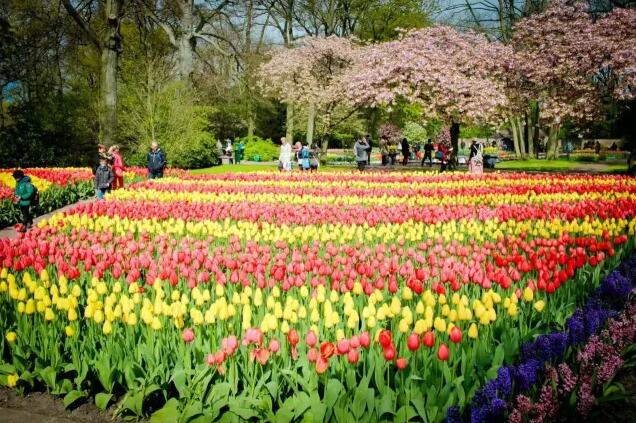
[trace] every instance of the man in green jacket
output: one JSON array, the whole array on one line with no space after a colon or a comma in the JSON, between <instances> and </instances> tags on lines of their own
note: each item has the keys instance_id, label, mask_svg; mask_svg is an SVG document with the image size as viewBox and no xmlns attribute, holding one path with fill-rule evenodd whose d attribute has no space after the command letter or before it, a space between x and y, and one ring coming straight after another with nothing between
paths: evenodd
<instances>
[{"instance_id":1,"label":"man in green jacket","mask_svg":"<svg viewBox=\"0 0 636 423\"><path fill-rule=\"evenodd\" d=\"M26 231L32 226L33 222L30 210L35 192L35 188L31 181L31 179L20 170L13 171L13 176L16 181L14 203L18 205L22 214L22 222L23 226L22 231Z\"/></svg>"}]
</instances>

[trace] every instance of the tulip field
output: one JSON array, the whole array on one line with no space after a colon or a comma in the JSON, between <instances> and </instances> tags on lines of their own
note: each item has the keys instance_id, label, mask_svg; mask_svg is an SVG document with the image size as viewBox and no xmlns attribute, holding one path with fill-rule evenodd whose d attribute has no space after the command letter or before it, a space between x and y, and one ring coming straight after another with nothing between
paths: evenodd
<instances>
[{"instance_id":1,"label":"tulip field","mask_svg":"<svg viewBox=\"0 0 636 423\"><path fill-rule=\"evenodd\" d=\"M13 240L0 239L0 384L24 391L40 388L61 396L68 408L89 400L127 420L146 418L153 422L266 421L278 422L443 421L450 406L467 407L482 385L497 376L499 368L518 359L522 344L564 326L567 318L591 296L604 277L635 249L636 179L619 176L498 174L376 173L265 173L194 175L176 172L175 176L153 181L140 180L109 194L105 201L85 202L40 222L35 229Z\"/></svg>"}]
</instances>

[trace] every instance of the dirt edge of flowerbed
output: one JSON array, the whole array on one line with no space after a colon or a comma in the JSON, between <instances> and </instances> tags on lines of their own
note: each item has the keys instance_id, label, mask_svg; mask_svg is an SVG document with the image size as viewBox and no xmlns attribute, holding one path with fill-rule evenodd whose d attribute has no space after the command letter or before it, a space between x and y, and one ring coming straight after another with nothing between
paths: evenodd
<instances>
[{"instance_id":1,"label":"dirt edge of flowerbed","mask_svg":"<svg viewBox=\"0 0 636 423\"><path fill-rule=\"evenodd\" d=\"M42 392L29 392L22 396L14 390L7 388L0 388L0 408L18 410L42 416L69 419L77 422L96 423L123 423L123 420L114 417L115 406L114 405L104 412L97 409L92 400L83 403L77 407L70 410L66 410L63 404L62 398Z\"/></svg>"}]
</instances>

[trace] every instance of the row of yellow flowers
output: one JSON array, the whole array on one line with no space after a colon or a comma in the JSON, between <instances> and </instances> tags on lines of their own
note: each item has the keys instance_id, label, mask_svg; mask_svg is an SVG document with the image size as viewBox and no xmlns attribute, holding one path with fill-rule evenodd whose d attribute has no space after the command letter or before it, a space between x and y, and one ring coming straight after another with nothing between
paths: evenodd
<instances>
[{"instance_id":1,"label":"row of yellow flowers","mask_svg":"<svg viewBox=\"0 0 636 423\"><path fill-rule=\"evenodd\" d=\"M468 328L469 338L477 338L480 326L488 326L499 318L515 319L519 312L542 311L546 303L527 287L520 300L513 292L504 298L492 289L484 290L480 297L470 299L466 294L437 295L426 289L420 296L407 287L402 288L399 296L388 296L377 288L369 297L363 294L361 285L357 281L352 292L340 293L334 290L329 291L322 285L317 287L316 296L311 296L306 286L286 292L281 291L277 286L267 293L258 288L237 286L208 288L180 291L157 279L151 288L142 292L136 282L124 287L118 281L111 285L94 277L87 286L70 283L62 276L55 282L44 269L37 279L26 273L19 279L5 269L0 272L0 295L6 295L17 304L16 309L20 314L29 315L40 314L44 322L60 320L66 321L65 334L72 337L75 333L74 323L80 318L98 325L104 335L110 335L117 324L134 326L142 323L154 330L160 330L168 323L180 328L222 323L231 333L238 333L257 326L263 333L279 331L286 335L292 327L307 327L332 339L340 340L364 330L373 330L396 321L399 332L421 334L432 329L439 333L450 334L453 327L460 324ZM17 336L11 331L6 338L10 342Z\"/></svg>"},{"instance_id":2,"label":"row of yellow flowers","mask_svg":"<svg viewBox=\"0 0 636 423\"><path fill-rule=\"evenodd\" d=\"M636 200L636 193L625 192L620 190L605 192L537 194L533 192L526 194L517 194L503 193L466 195L458 196L410 196L400 197L387 195L383 196L338 196L334 195L314 196L278 193L248 193L239 191L235 192L207 193L201 192L165 191L139 188L135 189L116 190L107 195L109 199L134 201L147 200L167 202L179 201L209 203L220 203L224 204L242 202L283 204L346 205L357 205L383 207L395 205L420 206L467 205L485 205L492 206L510 204L542 204L546 202L574 202L588 200L596 201L601 200Z\"/></svg>"},{"instance_id":3,"label":"row of yellow flowers","mask_svg":"<svg viewBox=\"0 0 636 423\"><path fill-rule=\"evenodd\" d=\"M496 239L505 235L518 235L525 233L534 237L551 238L565 232L579 236L599 236L606 232L613 236L618 235L626 231L630 236L636 234L636 219L603 219L586 217L582 220L566 220L557 218L549 220L500 221L496 218L483 221L462 219L432 224L410 221L402 224L354 225L333 224L297 226L279 225L265 222L238 221L227 219L222 221L206 220L196 222L173 218L165 220L149 219L137 219L102 216L93 217L86 214L63 214L59 213L39 223L40 227L50 226L73 229L82 229L98 232L110 230L116 235L145 232L152 234L170 234L176 236L205 236L212 235L218 238L227 238L236 236L244 240L252 240L258 242L273 242L281 240L289 242L307 242L316 240L322 242L348 243L353 241L376 242L404 241L417 242L423 239L436 239L441 236L445 241L456 240L462 242L472 239L480 243L487 239Z\"/></svg>"}]
</instances>

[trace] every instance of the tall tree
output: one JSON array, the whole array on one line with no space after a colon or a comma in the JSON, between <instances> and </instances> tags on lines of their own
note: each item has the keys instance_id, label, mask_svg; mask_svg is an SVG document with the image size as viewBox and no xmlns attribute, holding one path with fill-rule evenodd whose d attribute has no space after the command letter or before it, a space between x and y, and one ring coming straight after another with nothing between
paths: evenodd
<instances>
[{"instance_id":1,"label":"tall tree","mask_svg":"<svg viewBox=\"0 0 636 423\"><path fill-rule=\"evenodd\" d=\"M93 46L101 57L100 68L101 79L100 83L101 101L99 113L100 121L100 137L103 143L110 144L115 142L117 128L117 80L118 64L122 48L122 40L120 30L121 21L124 15L127 0L96 0L87 2L82 9L73 5L70 0L61 0L66 10L81 30L86 38ZM96 11L99 18L96 23L86 17Z\"/></svg>"},{"instance_id":2,"label":"tall tree","mask_svg":"<svg viewBox=\"0 0 636 423\"><path fill-rule=\"evenodd\" d=\"M504 85L500 78L505 69L504 60L512 54L510 48L500 43L491 43L482 35L458 32L448 27L439 26L412 31L399 40L367 47L354 68L348 73L347 94L355 104L370 106L395 106L400 100L421 105L424 117L441 119L450 125L452 142L456 152L460 123L494 123L499 121L508 104Z\"/></svg>"},{"instance_id":3,"label":"tall tree","mask_svg":"<svg viewBox=\"0 0 636 423\"><path fill-rule=\"evenodd\" d=\"M167 2L156 0L137 0L138 3L152 20L164 30L173 46L178 52L176 63L177 76L181 81L189 83L195 64L196 50L199 43L204 42L212 46L223 55L235 55L239 53L231 39L224 35L222 29L227 27L232 18L226 14L226 9L238 1L232 0L206 0L202 1L188 0L175 0Z\"/></svg>"},{"instance_id":4,"label":"tall tree","mask_svg":"<svg viewBox=\"0 0 636 423\"><path fill-rule=\"evenodd\" d=\"M358 58L357 50L349 39L334 36L326 38L306 38L294 49L282 49L276 52L268 63L264 64L260 69L261 83L265 92L275 96L285 103L304 104L308 107L308 120L307 143L313 143L313 133L316 116L320 112L327 121L325 133L321 141L322 152L326 152L328 145L328 134L339 121L347 118L354 113L355 109L350 108L350 112L336 121L331 121L331 117L336 107L346 102L343 92L345 88L345 75Z\"/></svg>"}]
</instances>

